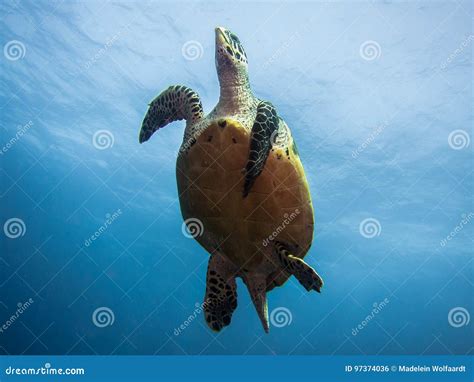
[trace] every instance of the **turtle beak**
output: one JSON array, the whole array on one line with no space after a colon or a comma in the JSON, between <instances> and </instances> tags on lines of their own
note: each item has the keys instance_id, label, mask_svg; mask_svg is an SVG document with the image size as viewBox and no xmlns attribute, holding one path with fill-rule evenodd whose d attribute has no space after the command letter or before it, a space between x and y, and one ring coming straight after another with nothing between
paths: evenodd
<instances>
[{"instance_id":1,"label":"turtle beak","mask_svg":"<svg viewBox=\"0 0 474 382\"><path fill-rule=\"evenodd\" d=\"M216 39L216 44L217 46L222 45L225 43L226 43L225 32L225 28L220 27L216 27L215 29Z\"/></svg>"}]
</instances>

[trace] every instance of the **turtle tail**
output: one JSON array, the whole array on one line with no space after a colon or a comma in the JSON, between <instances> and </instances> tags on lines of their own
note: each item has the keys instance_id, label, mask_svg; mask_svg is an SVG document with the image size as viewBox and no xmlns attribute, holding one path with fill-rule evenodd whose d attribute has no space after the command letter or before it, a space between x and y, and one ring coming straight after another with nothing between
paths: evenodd
<instances>
[{"instance_id":1,"label":"turtle tail","mask_svg":"<svg viewBox=\"0 0 474 382\"><path fill-rule=\"evenodd\" d=\"M203 114L203 110L199 95L193 90L188 87L181 85L174 85L169 87L153 99L145 116L142 125L139 136L139 142L142 143L146 141L152 136L154 132L172 122L185 119L187 123L196 121L202 118Z\"/></svg>"},{"instance_id":2,"label":"turtle tail","mask_svg":"<svg viewBox=\"0 0 474 382\"><path fill-rule=\"evenodd\" d=\"M256 274L244 274L243 280L247 287L252 301L262 324L264 330L267 334L269 332L268 311L267 299L266 294L266 280L265 276Z\"/></svg>"}]
</instances>

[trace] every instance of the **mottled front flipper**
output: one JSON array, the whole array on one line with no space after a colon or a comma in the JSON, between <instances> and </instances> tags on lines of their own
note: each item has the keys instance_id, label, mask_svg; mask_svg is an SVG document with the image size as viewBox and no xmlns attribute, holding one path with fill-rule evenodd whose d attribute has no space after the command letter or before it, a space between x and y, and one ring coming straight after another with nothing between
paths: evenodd
<instances>
[{"instance_id":1,"label":"mottled front flipper","mask_svg":"<svg viewBox=\"0 0 474 382\"><path fill-rule=\"evenodd\" d=\"M180 85L175 85L168 88L158 95L151 103L143 121L139 136L139 142L142 143L148 140L153 134L157 130L174 121L185 119L188 122L195 121L203 117L203 108L198 94L188 87Z\"/></svg>"},{"instance_id":2,"label":"mottled front flipper","mask_svg":"<svg viewBox=\"0 0 474 382\"><path fill-rule=\"evenodd\" d=\"M300 283L304 286L307 291L309 291L313 289L320 293L323 285L323 281L313 268L304 262L304 260L292 255L284 244L280 242L275 242L275 248L280 262L285 271L295 276Z\"/></svg>"},{"instance_id":3,"label":"mottled front flipper","mask_svg":"<svg viewBox=\"0 0 474 382\"><path fill-rule=\"evenodd\" d=\"M237 306L237 294L235 278L235 268L231 263L218 253L214 253L209 260L206 287L206 293L204 303L205 318L208 325L213 331L219 331L224 327L230 324L232 315Z\"/></svg>"},{"instance_id":4,"label":"mottled front flipper","mask_svg":"<svg viewBox=\"0 0 474 382\"><path fill-rule=\"evenodd\" d=\"M244 187L243 196L246 197L255 181L262 171L272 146L271 138L273 133L278 129L279 119L276 110L270 102L264 101L260 101L257 110L256 118L253 125L251 133L251 137L249 158L245 170L246 174Z\"/></svg>"}]
</instances>

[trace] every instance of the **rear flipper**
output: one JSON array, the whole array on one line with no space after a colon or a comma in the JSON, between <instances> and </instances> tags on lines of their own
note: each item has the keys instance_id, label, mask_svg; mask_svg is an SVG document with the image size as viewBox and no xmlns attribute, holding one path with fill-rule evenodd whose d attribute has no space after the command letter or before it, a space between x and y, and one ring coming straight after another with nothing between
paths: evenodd
<instances>
[{"instance_id":1,"label":"rear flipper","mask_svg":"<svg viewBox=\"0 0 474 382\"><path fill-rule=\"evenodd\" d=\"M211 329L215 331L219 331L224 327L230 324L232 315L237 306L237 292L235 278L235 267L227 260L219 254L215 252L211 257L209 261L208 267L206 287L206 293L204 303L204 310L206 322Z\"/></svg>"},{"instance_id":2,"label":"rear flipper","mask_svg":"<svg viewBox=\"0 0 474 382\"><path fill-rule=\"evenodd\" d=\"M174 121L185 119L188 122L194 122L203 117L203 108L198 94L188 87L180 85L175 85L168 88L158 95L151 103L143 121L139 136L139 142L142 143L148 140L153 134L157 130Z\"/></svg>"},{"instance_id":3,"label":"rear flipper","mask_svg":"<svg viewBox=\"0 0 474 382\"><path fill-rule=\"evenodd\" d=\"M301 259L295 256L290 253L287 246L280 242L275 242L276 251L280 262L285 271L295 276L297 279L304 287L308 291L313 289L320 293L323 285L323 280L312 267L307 264Z\"/></svg>"}]
</instances>

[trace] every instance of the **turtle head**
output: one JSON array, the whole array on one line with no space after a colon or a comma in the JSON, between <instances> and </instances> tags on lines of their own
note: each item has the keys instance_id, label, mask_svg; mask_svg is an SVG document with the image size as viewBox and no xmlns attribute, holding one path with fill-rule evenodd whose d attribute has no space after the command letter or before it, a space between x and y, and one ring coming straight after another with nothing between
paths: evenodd
<instances>
[{"instance_id":1,"label":"turtle head","mask_svg":"<svg viewBox=\"0 0 474 382\"><path fill-rule=\"evenodd\" d=\"M243 47L238 37L230 31L222 27L215 27L216 39L216 67L220 81L228 82L229 81L235 82L248 81L247 73L248 65L247 57Z\"/></svg>"}]
</instances>

